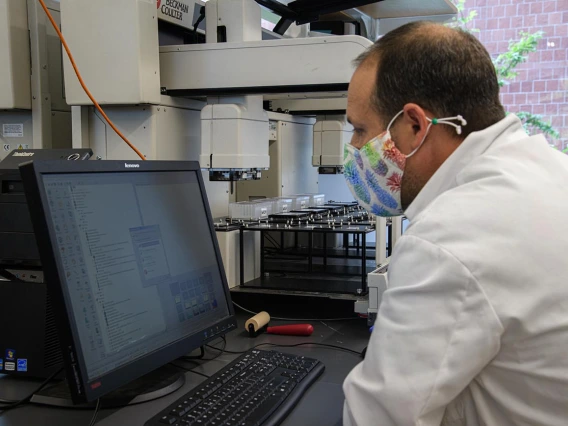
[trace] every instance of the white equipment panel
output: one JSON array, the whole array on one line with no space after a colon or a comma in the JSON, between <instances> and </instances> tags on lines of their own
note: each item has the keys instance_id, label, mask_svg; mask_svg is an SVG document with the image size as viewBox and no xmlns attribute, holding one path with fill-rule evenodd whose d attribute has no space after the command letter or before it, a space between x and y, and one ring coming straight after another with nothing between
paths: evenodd
<instances>
[{"instance_id":1,"label":"white equipment panel","mask_svg":"<svg viewBox=\"0 0 568 426\"><path fill-rule=\"evenodd\" d=\"M349 144L353 133L353 127L343 119L327 119L319 120L319 117L314 127L314 141L312 162L313 166L334 166L339 167L343 166L344 148L345 144Z\"/></svg>"},{"instance_id":2,"label":"white equipment panel","mask_svg":"<svg viewBox=\"0 0 568 426\"><path fill-rule=\"evenodd\" d=\"M28 28L27 7L26 0L0 0L0 50L1 54L0 63L0 109L31 109L31 93L30 80L31 76L30 65L30 44Z\"/></svg>"},{"instance_id":3,"label":"white equipment panel","mask_svg":"<svg viewBox=\"0 0 568 426\"><path fill-rule=\"evenodd\" d=\"M291 194L318 193L318 170L311 165L311 156L314 119L277 113L268 112L268 117L270 121L270 131L269 152L270 160L269 169L262 172L262 179L254 181L237 182L237 201L248 201L253 197L277 197Z\"/></svg>"},{"instance_id":4,"label":"white equipment panel","mask_svg":"<svg viewBox=\"0 0 568 426\"><path fill-rule=\"evenodd\" d=\"M229 286L229 289L240 285L240 232L236 230L227 232L216 232L223 263ZM244 283L260 277L260 233L256 232L243 232L244 270Z\"/></svg>"},{"instance_id":5,"label":"white equipment panel","mask_svg":"<svg viewBox=\"0 0 568 426\"><path fill-rule=\"evenodd\" d=\"M170 46L160 48L161 86L168 91L189 91L193 93L212 94L225 90L229 93L234 92L247 93L299 92L346 90L354 70L351 61L373 43L369 40L358 36L338 36L301 39L294 39Z\"/></svg>"},{"instance_id":6,"label":"white equipment panel","mask_svg":"<svg viewBox=\"0 0 568 426\"><path fill-rule=\"evenodd\" d=\"M124 135L135 144L148 160L197 160L199 156L200 132L200 110L203 106L203 102L169 99L165 97L160 105L143 105L105 108L106 113ZM103 159L124 160L134 160L139 158L110 127L94 108L90 108L88 118L88 132L89 146L93 151L95 156L99 156Z\"/></svg>"},{"instance_id":7,"label":"white equipment panel","mask_svg":"<svg viewBox=\"0 0 568 426\"><path fill-rule=\"evenodd\" d=\"M202 131L201 144L201 150L199 160L202 168L225 169L269 168L270 163L268 152L269 125L267 116L262 107L262 100L259 96L258 102L249 102L245 105L235 104L214 104L204 107L201 113L201 127Z\"/></svg>"},{"instance_id":8,"label":"white equipment panel","mask_svg":"<svg viewBox=\"0 0 568 426\"><path fill-rule=\"evenodd\" d=\"M158 25L156 0L61 0L61 14L63 31L79 69L87 85L97 101L101 104L160 104L160 77L158 48ZM92 105L90 101L79 84L68 58L64 56L65 85L67 101L70 105Z\"/></svg>"},{"instance_id":9,"label":"white equipment panel","mask_svg":"<svg viewBox=\"0 0 568 426\"><path fill-rule=\"evenodd\" d=\"M376 318L382 299L383 294L388 288L388 269L390 258L389 258L378 268L374 271L368 274L367 278L368 284L369 298L368 313L371 318Z\"/></svg>"}]
</instances>

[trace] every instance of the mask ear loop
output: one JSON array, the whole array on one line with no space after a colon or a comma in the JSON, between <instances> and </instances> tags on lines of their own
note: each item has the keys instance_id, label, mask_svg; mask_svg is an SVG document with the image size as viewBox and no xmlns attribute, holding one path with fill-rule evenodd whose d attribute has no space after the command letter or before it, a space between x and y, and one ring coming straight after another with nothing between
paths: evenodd
<instances>
[{"instance_id":1,"label":"mask ear loop","mask_svg":"<svg viewBox=\"0 0 568 426\"><path fill-rule=\"evenodd\" d=\"M427 119L434 125L439 124L444 124L449 125L455 128L458 135L461 135L462 131L462 126L463 126L467 125L467 121L460 115L458 115L454 117L449 117L440 119L434 118L431 121L428 117ZM459 121L462 125L458 125L456 124L451 122L451 120L455 120Z\"/></svg>"},{"instance_id":2,"label":"mask ear loop","mask_svg":"<svg viewBox=\"0 0 568 426\"><path fill-rule=\"evenodd\" d=\"M404 113L404 110L402 110L396 114L391 120L388 125L386 130L387 132L391 129L390 128L394 122L400 115Z\"/></svg>"},{"instance_id":3,"label":"mask ear loop","mask_svg":"<svg viewBox=\"0 0 568 426\"><path fill-rule=\"evenodd\" d=\"M420 144L410 154L406 155L406 158L409 158L415 154L420 148L423 144L427 136L432 125L443 124L449 125L455 128L458 135L461 135L462 131L462 126L467 125L467 121L460 115L453 117L448 117L439 119L437 118L429 119L431 118L426 117L429 122L426 132ZM387 127L387 132L393 123L405 110L401 110L398 114L395 115ZM458 125L452 122L453 119L459 121L461 125Z\"/></svg>"},{"instance_id":4,"label":"mask ear loop","mask_svg":"<svg viewBox=\"0 0 568 426\"><path fill-rule=\"evenodd\" d=\"M434 122L435 119L431 120L427 118L430 122L428 126L425 134L421 142L410 154L406 155L406 157L407 159L411 157L418 151L425 141L426 138L432 125L437 123Z\"/></svg>"}]
</instances>

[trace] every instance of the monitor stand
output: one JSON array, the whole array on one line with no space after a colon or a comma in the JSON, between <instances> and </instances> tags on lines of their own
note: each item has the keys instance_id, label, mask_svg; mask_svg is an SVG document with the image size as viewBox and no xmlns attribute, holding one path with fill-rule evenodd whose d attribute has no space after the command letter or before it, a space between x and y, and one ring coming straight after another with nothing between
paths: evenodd
<instances>
[{"instance_id":1,"label":"monitor stand","mask_svg":"<svg viewBox=\"0 0 568 426\"><path fill-rule=\"evenodd\" d=\"M146 402L163 397L174 392L183 386L185 382L185 373L171 365L166 365L147 374L108 394L101 398L101 408L114 408ZM59 407L95 407L96 401L90 403L78 405L73 404L68 386L66 380L46 388L37 393L32 397L31 402L34 403Z\"/></svg>"}]
</instances>

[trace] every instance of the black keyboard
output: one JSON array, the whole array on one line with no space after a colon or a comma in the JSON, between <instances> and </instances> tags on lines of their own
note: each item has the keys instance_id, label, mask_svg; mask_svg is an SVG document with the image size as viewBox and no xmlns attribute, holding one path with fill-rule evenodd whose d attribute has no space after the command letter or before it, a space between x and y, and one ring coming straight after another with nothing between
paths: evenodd
<instances>
[{"instance_id":1,"label":"black keyboard","mask_svg":"<svg viewBox=\"0 0 568 426\"><path fill-rule=\"evenodd\" d=\"M291 411L309 387L324 372L325 366L318 360L274 351L251 350L241 356L145 423L146 426L162 426L166 425L181 426L274 426L280 424Z\"/></svg>"}]
</instances>

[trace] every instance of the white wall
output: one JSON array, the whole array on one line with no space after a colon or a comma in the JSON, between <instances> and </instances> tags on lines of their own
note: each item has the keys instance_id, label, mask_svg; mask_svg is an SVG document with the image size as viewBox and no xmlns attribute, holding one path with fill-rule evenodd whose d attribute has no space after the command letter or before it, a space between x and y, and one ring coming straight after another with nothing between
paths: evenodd
<instances>
[{"instance_id":1,"label":"white wall","mask_svg":"<svg viewBox=\"0 0 568 426\"><path fill-rule=\"evenodd\" d=\"M326 195L326 201L332 200L335 201L350 201L355 200L349 189L345 180L344 175L340 174L331 175L327 175L319 174L319 187L318 192L322 193Z\"/></svg>"}]
</instances>

